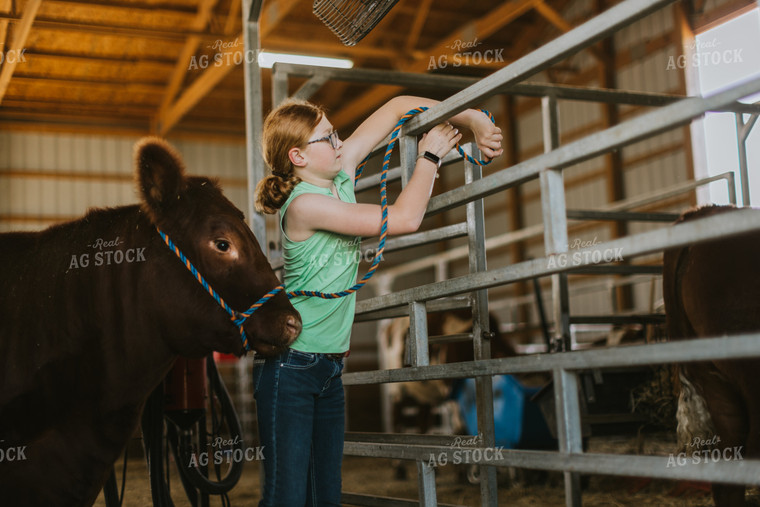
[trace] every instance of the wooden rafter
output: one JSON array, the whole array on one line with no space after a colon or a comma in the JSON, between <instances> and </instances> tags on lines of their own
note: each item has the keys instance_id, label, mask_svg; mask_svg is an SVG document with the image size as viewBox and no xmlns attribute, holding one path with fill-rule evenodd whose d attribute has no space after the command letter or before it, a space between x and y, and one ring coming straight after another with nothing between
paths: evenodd
<instances>
[{"instance_id":1,"label":"wooden rafter","mask_svg":"<svg viewBox=\"0 0 760 507\"><path fill-rule=\"evenodd\" d=\"M160 112L155 121L156 131L161 135L165 135L170 130L204 97L234 68L234 64L228 63L245 56L243 48L237 48L227 61L225 65L211 66L182 93L171 106ZM272 3L262 13L262 18L260 22L262 39L274 30L277 26L301 0L283 0L277 3ZM234 38L224 42L232 43L242 38L244 34L240 33Z\"/></svg>"},{"instance_id":2,"label":"wooden rafter","mask_svg":"<svg viewBox=\"0 0 760 507\"><path fill-rule=\"evenodd\" d=\"M157 115L155 121L163 117L169 107L170 108L186 76L191 58L196 52L201 41L200 37L196 35L192 35L187 38L178 58L174 69L170 78ZM218 0L201 0L196 15L191 24L191 29L195 31L203 30L207 25L210 19L216 4Z\"/></svg>"},{"instance_id":3,"label":"wooden rafter","mask_svg":"<svg viewBox=\"0 0 760 507\"><path fill-rule=\"evenodd\" d=\"M432 0L423 0L417 11L411 28L405 43L405 50L408 52L412 51L416 46L418 42L422 29L427 18L432 4Z\"/></svg>"},{"instance_id":4,"label":"wooden rafter","mask_svg":"<svg viewBox=\"0 0 760 507\"><path fill-rule=\"evenodd\" d=\"M5 55L20 55L22 54L33 23L42 0L30 0L25 6L23 14L20 22L14 29L12 42L6 47L2 49ZM7 56L0 72L0 103L1 103L20 58L7 59Z\"/></svg>"},{"instance_id":5,"label":"wooden rafter","mask_svg":"<svg viewBox=\"0 0 760 507\"><path fill-rule=\"evenodd\" d=\"M479 40L483 40L533 8L541 0L519 0L506 2L482 17L456 30L441 40L426 52L425 56L416 56L411 62L399 64L400 70L411 72L423 72L428 70L429 55L452 55L456 53L450 47L453 40L472 40L475 36ZM332 116L332 120L337 128L354 122L364 115L366 111L379 105L401 91L402 87L394 86L379 85L373 87L356 99L347 104Z\"/></svg>"},{"instance_id":6,"label":"wooden rafter","mask_svg":"<svg viewBox=\"0 0 760 507\"><path fill-rule=\"evenodd\" d=\"M232 0L230 6L225 24L224 31L226 34L231 35L235 27L237 20L240 19L241 14L242 0Z\"/></svg>"},{"instance_id":7,"label":"wooden rafter","mask_svg":"<svg viewBox=\"0 0 760 507\"><path fill-rule=\"evenodd\" d=\"M5 45L7 36L7 29L9 22L7 19L0 19L0 52L4 50ZM0 0L0 13L8 13L12 7L12 0Z\"/></svg>"},{"instance_id":8,"label":"wooden rafter","mask_svg":"<svg viewBox=\"0 0 760 507\"><path fill-rule=\"evenodd\" d=\"M535 10L552 25L564 33L566 33L575 28L561 16L561 14L543 1L541 1L535 5ZM594 47L589 47L590 50L594 57L602 63L609 63L604 61L604 55L599 50Z\"/></svg>"}]
</instances>

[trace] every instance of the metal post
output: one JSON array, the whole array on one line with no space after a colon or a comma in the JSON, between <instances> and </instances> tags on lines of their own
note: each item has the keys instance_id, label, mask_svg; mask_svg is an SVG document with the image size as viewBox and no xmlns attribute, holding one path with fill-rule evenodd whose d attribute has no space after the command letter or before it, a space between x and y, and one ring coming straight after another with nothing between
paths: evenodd
<instances>
[{"instance_id":1,"label":"metal post","mask_svg":"<svg viewBox=\"0 0 760 507\"><path fill-rule=\"evenodd\" d=\"M417 150L417 141L416 136L403 135L403 132L398 138L400 158L401 178L402 188L405 188L409 181L413 173L416 164Z\"/></svg>"},{"instance_id":2,"label":"metal post","mask_svg":"<svg viewBox=\"0 0 760 507\"><path fill-rule=\"evenodd\" d=\"M265 166L258 141L261 137L263 126L263 106L261 70L257 58L245 58L244 71L244 86L245 92L247 175L248 199L247 213L251 229L265 252L268 250L265 218L254 210L254 198L256 185L265 175ZM262 0L245 0L242 8L244 35L244 43L246 54L258 55L260 48L259 17L261 9Z\"/></svg>"},{"instance_id":3,"label":"metal post","mask_svg":"<svg viewBox=\"0 0 760 507\"><path fill-rule=\"evenodd\" d=\"M580 408L578 394L578 383L576 373L562 368L556 368L553 373L554 383L555 409L557 418L559 445L560 453L577 454L582 453L582 440L580 420ZM564 471L566 504L569 507L577 507L581 505L580 475L576 473Z\"/></svg>"},{"instance_id":4,"label":"metal post","mask_svg":"<svg viewBox=\"0 0 760 507\"><path fill-rule=\"evenodd\" d=\"M544 221L544 232L545 250L547 255L568 252L567 220L562 168L554 168L542 171L540 175L542 210ZM567 277L565 273L552 275L553 318L554 324L554 348L560 350L571 350L569 319L569 299ZM545 154L559 147L559 111L556 97L552 96L542 97L542 113Z\"/></svg>"},{"instance_id":5,"label":"metal post","mask_svg":"<svg viewBox=\"0 0 760 507\"><path fill-rule=\"evenodd\" d=\"M735 112L738 149L740 178L742 194L742 205L746 207L751 205L750 194L749 172L746 145L746 141L754 125L758 118L758 114L751 115L749 120L745 123L743 113Z\"/></svg>"},{"instance_id":6,"label":"metal post","mask_svg":"<svg viewBox=\"0 0 760 507\"><path fill-rule=\"evenodd\" d=\"M415 366L429 365L428 337L427 326L426 304L423 302L413 302L409 304L410 324L408 342L410 348L412 365Z\"/></svg>"},{"instance_id":7,"label":"metal post","mask_svg":"<svg viewBox=\"0 0 760 507\"><path fill-rule=\"evenodd\" d=\"M423 461L419 460L417 461L419 494L419 505L426 507L437 507L437 502L435 482L435 469Z\"/></svg>"},{"instance_id":8,"label":"metal post","mask_svg":"<svg viewBox=\"0 0 760 507\"><path fill-rule=\"evenodd\" d=\"M278 64L274 64L272 71L272 107L274 108L288 98L288 74L280 69Z\"/></svg>"},{"instance_id":9,"label":"metal post","mask_svg":"<svg viewBox=\"0 0 760 507\"><path fill-rule=\"evenodd\" d=\"M484 206L482 198L466 205L470 273L486 271L485 230ZM487 288L471 292L471 301L473 320L473 347L475 360L490 359L491 353ZM478 427L478 433L484 447L491 448L495 447L495 437L492 376L480 376L476 379L476 404ZM497 507L498 501L496 467L480 465L481 506L486 507ZM465 184L468 184L482 177L482 167L464 160ZM479 151L470 144L463 148L468 155L480 157Z\"/></svg>"},{"instance_id":10,"label":"metal post","mask_svg":"<svg viewBox=\"0 0 760 507\"><path fill-rule=\"evenodd\" d=\"M568 252L568 245L566 207L562 168L544 170L540 175L541 198L544 221L544 237L546 254ZM572 349L569 321L569 292L566 272L552 275L552 287L555 348L566 351ZM559 147L559 111L556 97L547 96L542 98L542 112L545 152L547 153ZM558 384L555 373L555 398L559 399L556 405L558 422L567 416L565 402L568 398L567 389L576 388L572 393L577 403L577 382L573 374L569 384ZM578 473L564 472L567 506L580 506L580 479ZM563 433L558 433L562 439Z\"/></svg>"}]
</instances>

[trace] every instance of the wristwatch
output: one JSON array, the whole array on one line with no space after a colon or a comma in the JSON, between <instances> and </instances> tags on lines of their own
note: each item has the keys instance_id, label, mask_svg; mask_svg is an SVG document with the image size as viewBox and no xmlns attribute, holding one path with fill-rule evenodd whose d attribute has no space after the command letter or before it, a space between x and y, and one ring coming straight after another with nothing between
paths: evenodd
<instances>
[{"instance_id":1,"label":"wristwatch","mask_svg":"<svg viewBox=\"0 0 760 507\"><path fill-rule=\"evenodd\" d=\"M424 158L436 164L438 170L441 166L441 158L434 154L428 151L423 152L425 153L420 154L417 158L419 160L420 158Z\"/></svg>"}]
</instances>

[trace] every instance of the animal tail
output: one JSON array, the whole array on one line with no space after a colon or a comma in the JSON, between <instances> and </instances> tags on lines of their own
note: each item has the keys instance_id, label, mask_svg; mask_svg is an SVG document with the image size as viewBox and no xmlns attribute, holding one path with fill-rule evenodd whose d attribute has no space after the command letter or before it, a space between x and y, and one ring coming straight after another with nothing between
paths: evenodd
<instances>
[{"instance_id":1,"label":"animal tail","mask_svg":"<svg viewBox=\"0 0 760 507\"><path fill-rule=\"evenodd\" d=\"M678 452L684 452L688 454L701 450L699 443L711 440L715 432L715 427L707 407L706 402L694 385L685 376L682 371L679 376L680 384L680 391L676 416L678 422L677 429Z\"/></svg>"}]
</instances>

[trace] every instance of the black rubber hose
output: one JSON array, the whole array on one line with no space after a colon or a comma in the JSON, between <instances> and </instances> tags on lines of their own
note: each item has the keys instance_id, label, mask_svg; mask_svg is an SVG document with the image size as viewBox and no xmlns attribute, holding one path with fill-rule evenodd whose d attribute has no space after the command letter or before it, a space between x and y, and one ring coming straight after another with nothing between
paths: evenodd
<instances>
[{"instance_id":1,"label":"black rubber hose","mask_svg":"<svg viewBox=\"0 0 760 507\"><path fill-rule=\"evenodd\" d=\"M164 477L163 429L164 413L164 386L162 382L148 398L143 412L142 423L143 438L150 477L151 493L154 507L174 507L168 486Z\"/></svg>"},{"instance_id":2,"label":"black rubber hose","mask_svg":"<svg viewBox=\"0 0 760 507\"><path fill-rule=\"evenodd\" d=\"M218 481L211 480L199 471L197 467L187 466L191 463L193 444L191 435L184 432L177 433L176 428L172 428L171 448L177 462L180 473L183 477L200 491L207 494L216 495L224 494L231 490L237 483L242 473L243 461L233 461L226 475ZM215 394L221 405L223 419L227 420L230 436L235 440L234 449L244 450L243 436L240 423L228 392L219 374L212 356L208 356L207 361L207 376L209 383L209 399L213 400ZM204 427L199 431L205 431Z\"/></svg>"}]
</instances>

